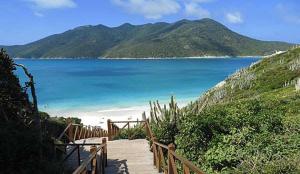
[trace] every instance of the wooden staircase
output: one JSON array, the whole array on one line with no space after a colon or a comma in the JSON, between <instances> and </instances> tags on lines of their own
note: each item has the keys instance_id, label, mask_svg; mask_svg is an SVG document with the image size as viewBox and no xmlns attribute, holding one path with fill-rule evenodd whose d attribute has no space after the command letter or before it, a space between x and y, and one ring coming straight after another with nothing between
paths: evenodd
<instances>
[{"instance_id":1,"label":"wooden staircase","mask_svg":"<svg viewBox=\"0 0 300 174\"><path fill-rule=\"evenodd\" d=\"M85 174L89 173L98 174L124 174L155 174L159 173L172 174L179 174L177 173L189 174L193 173L198 174L203 174L203 172L192 163L175 152L175 147L173 144L165 145L158 142L153 133L148 121L143 114L143 121L116 121L108 120L107 123L108 130L107 131L97 127L86 126L70 123L61 135L56 142L56 148L65 152L64 164L70 168L73 174ZM141 124L146 130L148 138L151 142L151 146L149 149L149 143L146 139L128 140L113 140L123 129L130 128L130 124ZM67 142L62 142L63 136ZM124 124L121 128L117 124ZM69 147L74 147L73 149Z\"/></svg>"}]
</instances>

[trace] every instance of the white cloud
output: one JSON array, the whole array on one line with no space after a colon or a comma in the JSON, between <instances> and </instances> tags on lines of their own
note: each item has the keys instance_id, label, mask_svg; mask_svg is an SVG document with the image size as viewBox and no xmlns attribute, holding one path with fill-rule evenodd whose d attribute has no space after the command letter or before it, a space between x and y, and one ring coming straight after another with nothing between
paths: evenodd
<instances>
[{"instance_id":1,"label":"white cloud","mask_svg":"<svg viewBox=\"0 0 300 174\"><path fill-rule=\"evenodd\" d=\"M243 23L243 19L241 14L238 12L235 12L231 13L226 13L225 18L226 16L226 20L230 23L236 24L241 23Z\"/></svg>"},{"instance_id":2,"label":"white cloud","mask_svg":"<svg viewBox=\"0 0 300 174\"><path fill-rule=\"evenodd\" d=\"M203 18L210 17L210 12L207 10L201 7L198 3L192 2L188 3L186 3L185 6L185 12L188 16L192 16L200 18ZM206 0L197 0L203 2ZM206 1L207 3L207 0Z\"/></svg>"},{"instance_id":3,"label":"white cloud","mask_svg":"<svg viewBox=\"0 0 300 174\"><path fill-rule=\"evenodd\" d=\"M39 12L34 12L34 15L38 17L44 17L44 14L43 14Z\"/></svg>"},{"instance_id":4,"label":"white cloud","mask_svg":"<svg viewBox=\"0 0 300 174\"><path fill-rule=\"evenodd\" d=\"M71 8L76 7L76 3L72 0L26 0L29 2L33 3L36 7L46 9L65 8Z\"/></svg>"},{"instance_id":5,"label":"white cloud","mask_svg":"<svg viewBox=\"0 0 300 174\"><path fill-rule=\"evenodd\" d=\"M115 4L134 14L140 14L149 19L158 19L162 17L163 16L177 13L180 9L181 7L179 3L175 0L112 0L114 4Z\"/></svg>"}]
</instances>

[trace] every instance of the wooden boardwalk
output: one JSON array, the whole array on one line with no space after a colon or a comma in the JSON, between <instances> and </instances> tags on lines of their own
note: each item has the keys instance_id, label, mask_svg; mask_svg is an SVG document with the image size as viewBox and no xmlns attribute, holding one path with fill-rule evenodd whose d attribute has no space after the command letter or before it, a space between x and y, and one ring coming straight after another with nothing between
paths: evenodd
<instances>
[{"instance_id":1,"label":"wooden boardwalk","mask_svg":"<svg viewBox=\"0 0 300 174\"><path fill-rule=\"evenodd\" d=\"M108 161L108 165L104 172L107 174L158 174L157 170L153 164L153 154L149 150L149 145L147 140L143 139L136 140L120 140L108 141L107 146ZM78 166L77 155L78 154L74 153L67 162L68 166L72 169L76 169ZM88 138L90 139L77 140L76 143L100 143L102 142L101 138ZM86 146L80 150L81 161L88 157L90 146Z\"/></svg>"}]
</instances>

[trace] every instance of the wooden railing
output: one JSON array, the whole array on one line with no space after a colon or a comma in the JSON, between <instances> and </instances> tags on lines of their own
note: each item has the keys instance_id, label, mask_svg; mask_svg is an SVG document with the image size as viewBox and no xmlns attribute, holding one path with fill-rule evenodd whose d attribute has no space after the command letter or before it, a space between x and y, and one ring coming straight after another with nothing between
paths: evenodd
<instances>
[{"instance_id":1,"label":"wooden railing","mask_svg":"<svg viewBox=\"0 0 300 174\"><path fill-rule=\"evenodd\" d=\"M112 141L114 137L118 135L119 133L120 128L113 122L109 119L107 121L107 136L109 141Z\"/></svg>"},{"instance_id":2,"label":"wooden railing","mask_svg":"<svg viewBox=\"0 0 300 174\"><path fill-rule=\"evenodd\" d=\"M145 127L148 137L152 140L152 144L151 148L153 152L153 161L154 167L155 165L158 170L158 172L163 172L166 174L178 174L180 168L177 164L176 166L176 161L180 163L182 166L182 173L185 174L189 174L192 172L198 174L205 174L201 170L188 160L175 152L175 145L173 144L166 145L159 143L157 139L154 135L148 120L146 118L145 114L143 114L143 118L145 121Z\"/></svg>"},{"instance_id":3,"label":"wooden railing","mask_svg":"<svg viewBox=\"0 0 300 174\"><path fill-rule=\"evenodd\" d=\"M75 174L86 174L90 173L95 174L104 174L105 172L105 168L107 165L107 146L106 139L102 139L104 140L102 144L96 144L91 146L90 149L90 153L89 157L82 162L80 166L72 173ZM96 146L99 145L98 147Z\"/></svg>"},{"instance_id":4,"label":"wooden railing","mask_svg":"<svg viewBox=\"0 0 300 174\"><path fill-rule=\"evenodd\" d=\"M77 161L79 167L75 170L74 174L78 174L89 173L91 170L93 174L104 174L104 169L107 164L107 144L106 139L108 132L104 130L99 127L95 126L86 126L79 124L75 124L70 121L72 120L67 120L68 124L64 130L54 142L55 150L55 157L58 151L62 152L66 155L64 155L61 163L64 164L67 159L75 152L77 152ZM81 162L80 151L80 147L84 146L91 146L90 152L91 152L88 158ZM79 143L74 141L88 138L92 138L97 136L98 138L102 137L102 144L98 143ZM71 147L71 149L67 151L67 147ZM97 154L100 152L100 155Z\"/></svg>"},{"instance_id":5,"label":"wooden railing","mask_svg":"<svg viewBox=\"0 0 300 174\"><path fill-rule=\"evenodd\" d=\"M111 141L112 141L114 137L118 135L121 131L126 129L126 127L129 131L130 127L130 124L134 124L145 123L145 121L138 121L140 120L134 121L112 121L109 119L108 121L107 119L108 136L108 140ZM128 139L131 139L132 136L135 136L133 135L129 135L128 133ZM116 124L124 124L121 128ZM144 125L146 124L142 125L142 127L146 126Z\"/></svg>"},{"instance_id":6,"label":"wooden railing","mask_svg":"<svg viewBox=\"0 0 300 174\"><path fill-rule=\"evenodd\" d=\"M75 124L68 121L69 123L65 130L61 133L57 140L60 142L65 135L67 141L69 142L73 142L77 140L89 138L96 137L107 137L107 131L100 128L96 126L87 126L80 124Z\"/></svg>"},{"instance_id":7,"label":"wooden railing","mask_svg":"<svg viewBox=\"0 0 300 174\"><path fill-rule=\"evenodd\" d=\"M192 172L198 174L204 174L201 170L192 163L185 158L179 155L175 152L175 146L174 144L170 144L167 146L163 144L157 142L157 140L154 136L154 140L152 145L153 155L153 162L159 172L163 172L166 174L178 174L179 172L179 168L177 164L176 166L176 162L177 160L180 164L181 162L182 167L181 169L183 174L190 174L192 170Z\"/></svg>"},{"instance_id":8,"label":"wooden railing","mask_svg":"<svg viewBox=\"0 0 300 174\"><path fill-rule=\"evenodd\" d=\"M107 137L107 131L102 129L102 128L95 126L87 126L80 124L76 124L72 123L69 119L68 121L67 119L68 125L65 129L60 135L57 140L58 141L66 141L65 143L73 142L73 144L76 140L89 138L96 137Z\"/></svg>"}]
</instances>

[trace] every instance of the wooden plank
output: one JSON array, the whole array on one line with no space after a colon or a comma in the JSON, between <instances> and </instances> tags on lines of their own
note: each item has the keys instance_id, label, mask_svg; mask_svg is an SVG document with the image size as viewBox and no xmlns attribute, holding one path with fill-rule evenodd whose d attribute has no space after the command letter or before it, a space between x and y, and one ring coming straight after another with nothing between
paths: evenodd
<instances>
[{"instance_id":1,"label":"wooden plank","mask_svg":"<svg viewBox=\"0 0 300 174\"><path fill-rule=\"evenodd\" d=\"M132 123L141 123L146 121L111 121L111 123L129 123L127 122Z\"/></svg>"},{"instance_id":2,"label":"wooden plank","mask_svg":"<svg viewBox=\"0 0 300 174\"><path fill-rule=\"evenodd\" d=\"M165 171L166 165L164 158L164 153L163 155L162 147L160 146L158 146L160 156L162 168L163 168L163 171Z\"/></svg>"},{"instance_id":3,"label":"wooden plank","mask_svg":"<svg viewBox=\"0 0 300 174\"><path fill-rule=\"evenodd\" d=\"M79 139L81 139L83 130L83 129L82 125L80 128Z\"/></svg>"},{"instance_id":4,"label":"wooden plank","mask_svg":"<svg viewBox=\"0 0 300 174\"><path fill-rule=\"evenodd\" d=\"M191 170L197 174L204 174L204 172L202 171L192 163L190 161L185 158L180 156L173 151L169 152L177 159L179 160L184 164Z\"/></svg>"},{"instance_id":5,"label":"wooden plank","mask_svg":"<svg viewBox=\"0 0 300 174\"><path fill-rule=\"evenodd\" d=\"M73 123L69 123L68 125L60 135L59 134L58 140L62 140L61 139L65 134L69 128L72 124Z\"/></svg>"},{"instance_id":6,"label":"wooden plank","mask_svg":"<svg viewBox=\"0 0 300 174\"><path fill-rule=\"evenodd\" d=\"M77 138L76 140L77 136L78 126L76 126L76 127L73 139L74 141L77 140Z\"/></svg>"},{"instance_id":7,"label":"wooden plank","mask_svg":"<svg viewBox=\"0 0 300 174\"><path fill-rule=\"evenodd\" d=\"M168 146L165 145L158 142L154 142L155 144L165 149L168 149Z\"/></svg>"},{"instance_id":8,"label":"wooden plank","mask_svg":"<svg viewBox=\"0 0 300 174\"><path fill-rule=\"evenodd\" d=\"M183 164L183 174L190 174L190 170L187 165Z\"/></svg>"},{"instance_id":9,"label":"wooden plank","mask_svg":"<svg viewBox=\"0 0 300 174\"><path fill-rule=\"evenodd\" d=\"M92 174L96 174L97 170L96 171L97 167L97 157L96 159L97 154L97 150L96 146L91 146L90 151L91 154L95 154L92 159L91 161L91 165L92 171L91 172Z\"/></svg>"},{"instance_id":10,"label":"wooden plank","mask_svg":"<svg viewBox=\"0 0 300 174\"><path fill-rule=\"evenodd\" d=\"M172 152L176 151L175 150L175 148L174 144L170 144L169 146L168 144L168 174L178 174L177 169L174 158Z\"/></svg>"}]
</instances>

